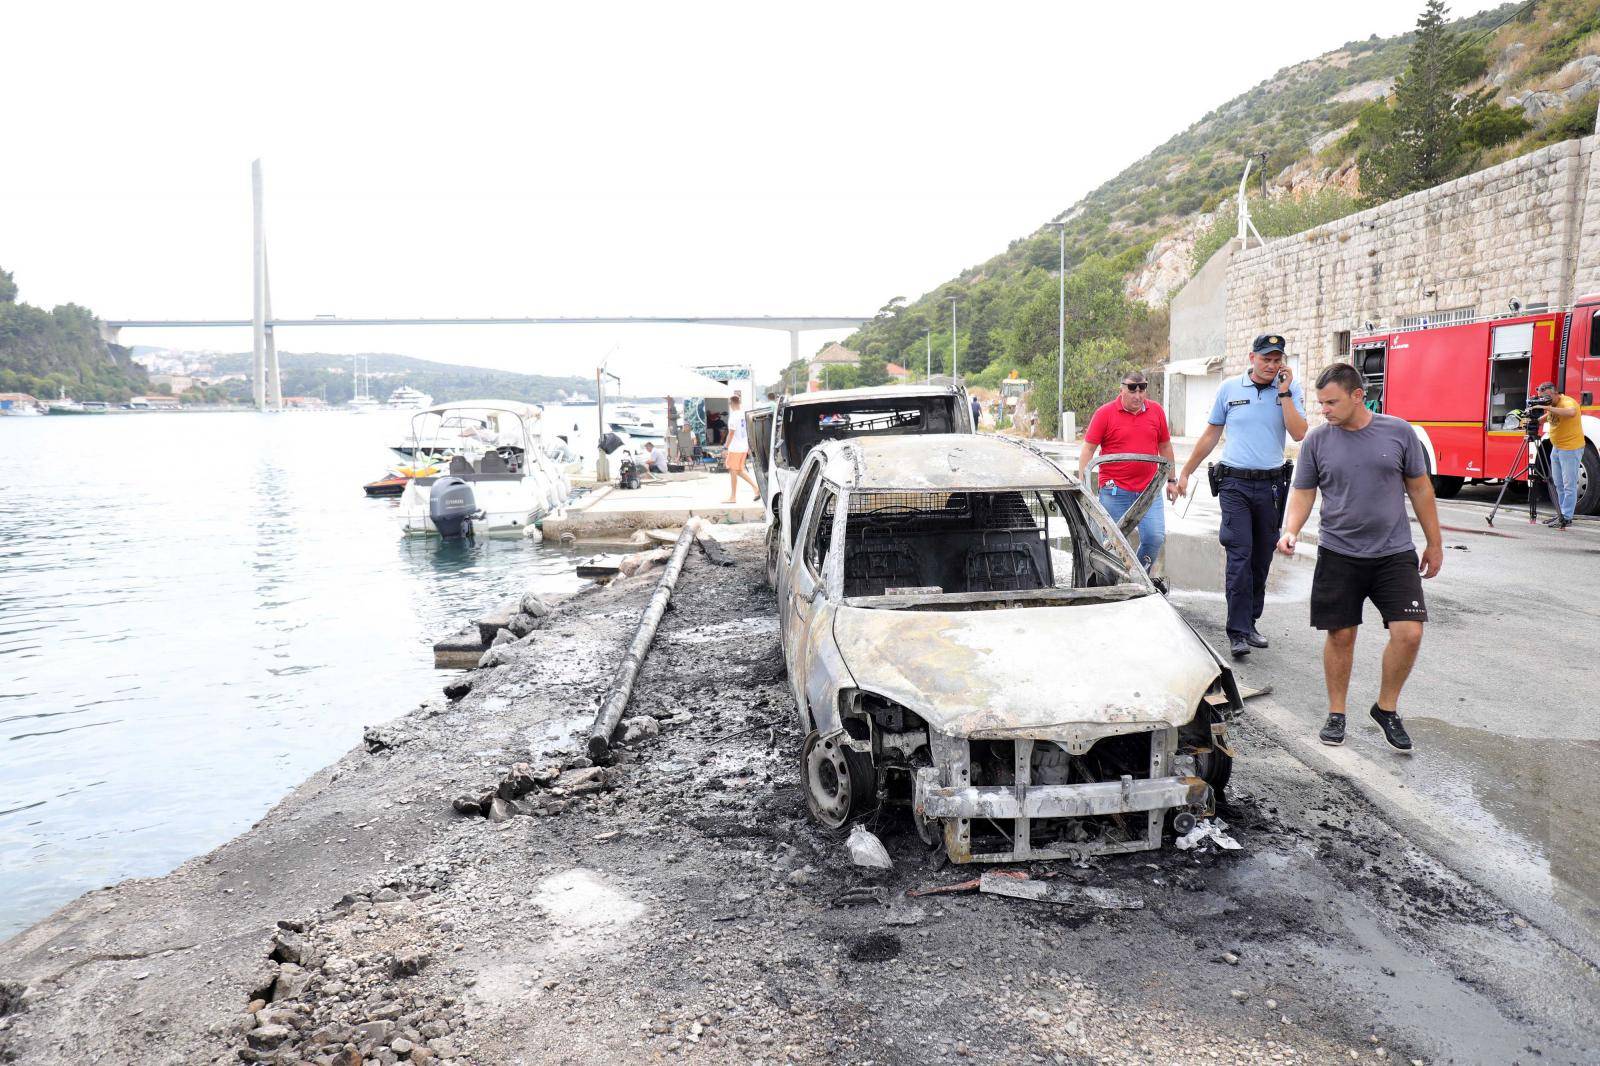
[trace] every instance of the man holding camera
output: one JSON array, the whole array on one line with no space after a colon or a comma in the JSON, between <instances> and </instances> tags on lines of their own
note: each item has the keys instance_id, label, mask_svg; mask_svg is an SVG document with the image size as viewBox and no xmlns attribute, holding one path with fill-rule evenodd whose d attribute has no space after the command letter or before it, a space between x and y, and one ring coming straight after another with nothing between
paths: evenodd
<instances>
[{"instance_id":1,"label":"man holding camera","mask_svg":"<svg viewBox=\"0 0 1600 1066\"><path fill-rule=\"evenodd\" d=\"M1399 696L1417 656L1427 615L1421 579L1435 577L1442 565L1442 536L1426 455L1412 427L1402 419L1372 412L1365 405L1364 379L1350 363L1334 363L1316 377L1317 399L1326 422L1304 438L1278 551L1292 556L1318 490L1322 493L1318 551L1310 600L1311 625L1326 633L1323 657L1329 712L1319 736L1324 745L1341 745L1345 738L1346 702L1356 640L1366 599L1377 607L1390 636L1382 660L1380 692L1369 713L1391 747L1408 754L1413 746L1398 713ZM1419 561L1412 539L1406 505L1408 496L1427 543Z\"/></svg>"},{"instance_id":2,"label":"man holding camera","mask_svg":"<svg viewBox=\"0 0 1600 1066\"><path fill-rule=\"evenodd\" d=\"M1553 382L1545 382L1538 386L1537 394L1542 403L1528 412L1535 417L1544 415L1551 445L1550 461L1552 485L1556 494L1559 513L1549 524L1558 531L1564 531L1571 526L1575 509L1581 464L1585 443L1580 416L1580 405L1573 397L1558 393Z\"/></svg>"},{"instance_id":3,"label":"man holding camera","mask_svg":"<svg viewBox=\"0 0 1600 1066\"><path fill-rule=\"evenodd\" d=\"M1306 436L1303 392L1285 361L1283 336L1265 333L1255 338L1249 358L1249 369L1240 377L1224 381L1219 387L1206 428L1179 476L1166 490L1170 502L1186 493L1190 476L1227 430L1222 459L1213 469L1212 487L1222 511L1220 540L1227 554L1226 576L1227 630L1232 655L1237 659L1269 644L1255 627L1264 610L1266 584L1281 521L1281 506L1286 492L1284 451L1287 436L1298 442Z\"/></svg>"}]
</instances>

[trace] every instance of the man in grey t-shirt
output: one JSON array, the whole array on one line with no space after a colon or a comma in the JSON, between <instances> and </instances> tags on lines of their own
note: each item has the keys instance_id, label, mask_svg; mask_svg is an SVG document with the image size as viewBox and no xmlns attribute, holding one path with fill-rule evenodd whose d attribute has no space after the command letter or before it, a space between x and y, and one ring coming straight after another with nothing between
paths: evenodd
<instances>
[{"instance_id":1,"label":"man in grey t-shirt","mask_svg":"<svg viewBox=\"0 0 1600 1066\"><path fill-rule=\"evenodd\" d=\"M1317 560L1311 597L1311 625L1327 632L1323 657L1330 712L1319 738L1330 746L1344 743L1347 693L1364 600L1372 600L1390 634L1383 658L1379 697L1369 713L1393 748L1409 754L1413 745L1397 712L1400 693L1416 659L1427 614L1420 578L1433 578L1442 566L1441 531L1426 458L1420 442L1408 422L1367 410L1362 377L1353 366L1340 362L1325 369L1316 380L1317 398L1326 423L1306 435L1295 473L1279 552L1292 556L1318 490L1323 492ZM1419 562L1405 509L1408 495L1427 542Z\"/></svg>"}]
</instances>

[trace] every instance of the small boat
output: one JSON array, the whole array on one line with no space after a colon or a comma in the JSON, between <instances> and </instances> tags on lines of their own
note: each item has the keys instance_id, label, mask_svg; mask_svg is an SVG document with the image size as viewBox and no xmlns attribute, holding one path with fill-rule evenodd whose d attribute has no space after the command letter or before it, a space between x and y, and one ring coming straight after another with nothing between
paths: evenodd
<instances>
[{"instance_id":1,"label":"small boat","mask_svg":"<svg viewBox=\"0 0 1600 1066\"><path fill-rule=\"evenodd\" d=\"M571 489L567 476L546 451L542 437L542 407L510 400L469 400L434 405L412 416L411 441L433 441L443 433L457 437L460 450L448 458L448 466L434 475L411 477L402 494L400 506L402 527L406 533L457 536L474 531L489 534L526 535L542 518L564 506ZM440 498L433 499L434 485L441 486Z\"/></svg>"},{"instance_id":2,"label":"small boat","mask_svg":"<svg viewBox=\"0 0 1600 1066\"><path fill-rule=\"evenodd\" d=\"M427 408L433 404L433 398L427 394L409 386L401 385L392 392L388 402L389 409L419 410Z\"/></svg>"},{"instance_id":3,"label":"small boat","mask_svg":"<svg viewBox=\"0 0 1600 1066\"><path fill-rule=\"evenodd\" d=\"M388 472L382 477L363 486L363 490L368 497L391 497L403 495L406 485L415 477L434 477L440 474L443 468L442 462L418 465L398 467Z\"/></svg>"},{"instance_id":4,"label":"small boat","mask_svg":"<svg viewBox=\"0 0 1600 1066\"><path fill-rule=\"evenodd\" d=\"M364 494L368 497L393 497L402 495L411 478L392 472L383 477L363 485Z\"/></svg>"}]
</instances>

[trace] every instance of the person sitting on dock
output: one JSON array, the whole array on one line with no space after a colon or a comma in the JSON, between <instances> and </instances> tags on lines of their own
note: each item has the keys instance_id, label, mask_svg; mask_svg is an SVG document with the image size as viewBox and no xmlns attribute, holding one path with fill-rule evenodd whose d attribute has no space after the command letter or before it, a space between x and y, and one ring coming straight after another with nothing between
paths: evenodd
<instances>
[{"instance_id":1,"label":"person sitting on dock","mask_svg":"<svg viewBox=\"0 0 1600 1066\"><path fill-rule=\"evenodd\" d=\"M645 465L647 473L651 480L655 480L655 475L669 472L667 448L656 448L653 441L645 441Z\"/></svg>"}]
</instances>

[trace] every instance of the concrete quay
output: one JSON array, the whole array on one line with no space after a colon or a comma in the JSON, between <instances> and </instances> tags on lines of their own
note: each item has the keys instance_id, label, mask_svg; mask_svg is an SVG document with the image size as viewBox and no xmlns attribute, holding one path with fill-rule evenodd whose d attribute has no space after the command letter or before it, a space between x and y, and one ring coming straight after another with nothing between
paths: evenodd
<instances>
[{"instance_id":1,"label":"concrete quay","mask_svg":"<svg viewBox=\"0 0 1600 1066\"><path fill-rule=\"evenodd\" d=\"M621 545L635 533L652 529L682 527L689 518L696 517L715 525L763 521L764 512L760 501L752 501L749 487L741 482L738 503L728 505L728 475L690 472L662 476L656 481L645 481L638 490L623 490L615 484L602 485L573 503L563 515L546 519L541 528L546 539L555 543L579 545L594 544Z\"/></svg>"}]
</instances>

